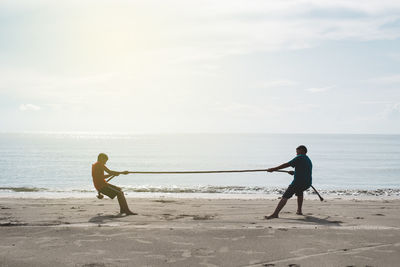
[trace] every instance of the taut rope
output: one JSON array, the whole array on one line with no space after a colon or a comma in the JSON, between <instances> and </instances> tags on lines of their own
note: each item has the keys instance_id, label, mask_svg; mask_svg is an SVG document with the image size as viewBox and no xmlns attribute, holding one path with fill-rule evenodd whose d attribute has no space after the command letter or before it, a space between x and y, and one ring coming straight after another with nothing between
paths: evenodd
<instances>
[{"instance_id":1,"label":"taut rope","mask_svg":"<svg viewBox=\"0 0 400 267\"><path fill-rule=\"evenodd\" d=\"M127 173L132 174L195 174L214 173L232 173L251 172L265 172L268 170L266 169L249 169L247 170L216 170L196 171L131 171ZM278 170L275 172L285 172L287 173L289 171Z\"/></svg>"}]
</instances>

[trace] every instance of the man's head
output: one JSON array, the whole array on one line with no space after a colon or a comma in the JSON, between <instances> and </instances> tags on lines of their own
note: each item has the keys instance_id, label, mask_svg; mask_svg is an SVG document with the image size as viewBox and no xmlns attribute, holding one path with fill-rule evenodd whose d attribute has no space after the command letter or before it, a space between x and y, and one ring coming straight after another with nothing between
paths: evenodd
<instances>
[{"instance_id":1,"label":"man's head","mask_svg":"<svg viewBox=\"0 0 400 267\"><path fill-rule=\"evenodd\" d=\"M103 163L101 164L106 164L106 163L108 160L108 156L104 153L100 153L98 156L98 162Z\"/></svg>"},{"instance_id":2,"label":"man's head","mask_svg":"<svg viewBox=\"0 0 400 267\"><path fill-rule=\"evenodd\" d=\"M301 145L297 147L296 150L297 155L302 155L300 154L304 155L307 154L307 148L303 145Z\"/></svg>"}]
</instances>

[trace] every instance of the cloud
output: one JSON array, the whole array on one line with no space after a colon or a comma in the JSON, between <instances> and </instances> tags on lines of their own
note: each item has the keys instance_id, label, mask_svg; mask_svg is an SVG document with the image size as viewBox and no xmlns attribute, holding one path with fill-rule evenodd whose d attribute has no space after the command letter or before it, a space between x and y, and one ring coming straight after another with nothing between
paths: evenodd
<instances>
[{"instance_id":1,"label":"cloud","mask_svg":"<svg viewBox=\"0 0 400 267\"><path fill-rule=\"evenodd\" d=\"M140 66L149 58L172 61L184 61L189 59L218 58L225 56L252 53L262 51L295 50L318 46L325 41L336 40L364 41L369 40L392 40L400 37L400 30L398 25L400 6L399 1L261 1L220 1L147 1L143 4L139 1L85 1L84 5L78 1L44 1L33 4L27 1L22 5L12 5L13 1L7 1L0 3L0 9L8 7L5 17L16 14L16 21L4 19L4 25L18 36L35 36L35 42L31 50L32 54L52 58L53 54L61 58L64 53L66 63L75 57L81 62L85 59L108 66L110 62L120 63L135 62ZM7 40L11 48L24 47L27 39L9 39L9 34L0 33L0 40ZM54 28L53 21L57 21L57 32ZM105 59L99 60L99 53ZM29 27L34 22L35 28ZM110 16L110 20L103 19ZM23 50L17 52L27 53Z\"/></svg>"},{"instance_id":2,"label":"cloud","mask_svg":"<svg viewBox=\"0 0 400 267\"><path fill-rule=\"evenodd\" d=\"M0 68L0 93L4 93L17 98L27 98L32 99L30 101L42 104L49 104L56 108L60 108L61 105L87 104L89 99L96 100L103 98L109 100L113 99L117 95L126 95L126 92L134 80L133 76L125 73L124 75L113 73L98 73L89 75L83 74L69 75L51 74L28 69L10 68ZM27 110L32 107L21 105L20 110ZM23 79L18 77L24 77Z\"/></svg>"},{"instance_id":3,"label":"cloud","mask_svg":"<svg viewBox=\"0 0 400 267\"><path fill-rule=\"evenodd\" d=\"M271 88L284 87L288 87L293 86L297 84L297 82L289 80L272 80L274 81L270 81L262 82L260 87L265 88Z\"/></svg>"},{"instance_id":4,"label":"cloud","mask_svg":"<svg viewBox=\"0 0 400 267\"><path fill-rule=\"evenodd\" d=\"M19 106L19 110L24 111L37 111L41 109L41 107L33 104L22 104Z\"/></svg>"},{"instance_id":5,"label":"cloud","mask_svg":"<svg viewBox=\"0 0 400 267\"><path fill-rule=\"evenodd\" d=\"M396 84L400 83L400 74L394 74L396 75L392 75L375 78L367 80L367 82L371 82L379 84Z\"/></svg>"},{"instance_id":6,"label":"cloud","mask_svg":"<svg viewBox=\"0 0 400 267\"><path fill-rule=\"evenodd\" d=\"M193 19L189 19L175 38L183 43L188 40L202 40L202 42L196 42L195 47L192 42L187 44L198 49L206 48L211 52L224 55L250 53L260 51L293 50L304 49L317 46L325 41L334 40L357 40L361 41L374 40L392 40L400 37L400 31L398 26L388 27L386 25L395 25L399 17L395 11L400 9L400 5L394 1L388 1L381 4L376 1L367 1L361 4L357 1L340 1L333 3L329 1L247 1L242 3L233 1L235 4L222 3L215 3L209 2L207 8L201 4L195 4L197 8L187 8ZM172 36L179 32L175 31L170 35ZM182 16L176 15L178 20ZM327 12L331 16L326 16Z\"/></svg>"},{"instance_id":7,"label":"cloud","mask_svg":"<svg viewBox=\"0 0 400 267\"><path fill-rule=\"evenodd\" d=\"M309 88L305 90L309 92L312 93L320 93L328 91L335 87L336 86L328 86L326 87L319 87Z\"/></svg>"},{"instance_id":8,"label":"cloud","mask_svg":"<svg viewBox=\"0 0 400 267\"><path fill-rule=\"evenodd\" d=\"M383 117L390 120L396 120L400 119L400 103L393 103L389 105L388 104L385 110L383 112Z\"/></svg>"},{"instance_id":9,"label":"cloud","mask_svg":"<svg viewBox=\"0 0 400 267\"><path fill-rule=\"evenodd\" d=\"M376 113L371 117L366 117L365 120L382 121L396 121L400 119L400 102L394 103L396 102L389 102L391 103L386 103L384 107L382 108Z\"/></svg>"},{"instance_id":10,"label":"cloud","mask_svg":"<svg viewBox=\"0 0 400 267\"><path fill-rule=\"evenodd\" d=\"M388 57L389 58L396 61L400 61L400 53L390 53L387 55Z\"/></svg>"},{"instance_id":11,"label":"cloud","mask_svg":"<svg viewBox=\"0 0 400 267\"><path fill-rule=\"evenodd\" d=\"M371 100L373 101L369 100L363 100L365 101L360 101L360 104L367 105L386 105L391 103L392 102L386 101L381 101Z\"/></svg>"},{"instance_id":12,"label":"cloud","mask_svg":"<svg viewBox=\"0 0 400 267\"><path fill-rule=\"evenodd\" d=\"M246 117L260 117L258 118L267 117L278 116L289 113L306 112L320 108L320 105L316 104L302 103L283 103L281 100L280 102L278 97L274 97L269 100L271 101L264 105L260 105L243 103L235 102L215 103L213 110L237 116Z\"/></svg>"}]
</instances>

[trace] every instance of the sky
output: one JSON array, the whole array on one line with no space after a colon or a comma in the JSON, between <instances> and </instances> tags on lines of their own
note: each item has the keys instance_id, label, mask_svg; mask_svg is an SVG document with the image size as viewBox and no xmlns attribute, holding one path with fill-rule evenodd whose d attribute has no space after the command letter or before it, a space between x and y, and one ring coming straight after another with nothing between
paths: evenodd
<instances>
[{"instance_id":1,"label":"sky","mask_svg":"<svg viewBox=\"0 0 400 267\"><path fill-rule=\"evenodd\" d=\"M342 1L321 0L307 1L211 0L197 1L189 0L175 1L150 0L142 1L104 0L90 1L38 1L0 0L0 132L107 132L130 133L325 133L400 134L400 1L371 0L359 1L348 0Z\"/></svg>"}]
</instances>

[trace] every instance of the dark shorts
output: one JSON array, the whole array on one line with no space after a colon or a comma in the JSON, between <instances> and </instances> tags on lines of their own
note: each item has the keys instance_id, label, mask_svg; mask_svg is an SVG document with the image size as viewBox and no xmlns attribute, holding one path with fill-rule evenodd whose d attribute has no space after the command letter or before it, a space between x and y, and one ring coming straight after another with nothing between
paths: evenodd
<instances>
[{"instance_id":1,"label":"dark shorts","mask_svg":"<svg viewBox=\"0 0 400 267\"><path fill-rule=\"evenodd\" d=\"M282 197L287 199L291 198L294 194L297 196L303 196L303 192L309 188L311 186L294 185L289 185L289 186L285 192Z\"/></svg>"},{"instance_id":2,"label":"dark shorts","mask_svg":"<svg viewBox=\"0 0 400 267\"><path fill-rule=\"evenodd\" d=\"M122 189L114 185L110 184L108 184L108 185L100 189L99 192L103 194L108 196L109 198L114 199L121 191L122 193Z\"/></svg>"}]
</instances>

